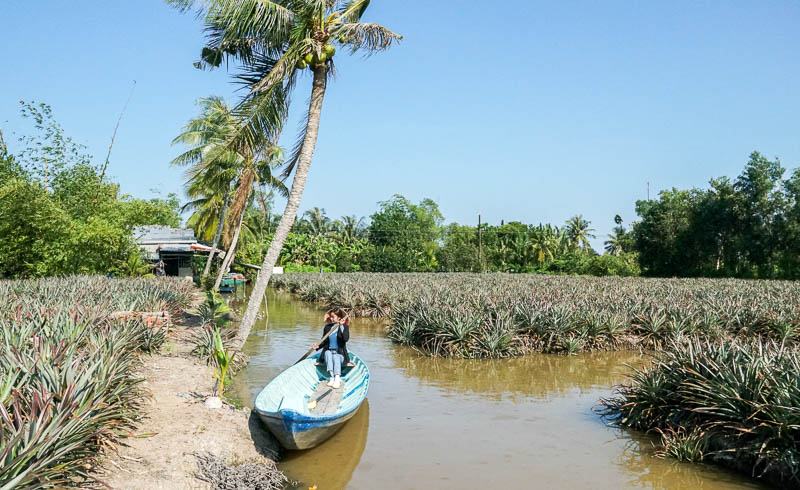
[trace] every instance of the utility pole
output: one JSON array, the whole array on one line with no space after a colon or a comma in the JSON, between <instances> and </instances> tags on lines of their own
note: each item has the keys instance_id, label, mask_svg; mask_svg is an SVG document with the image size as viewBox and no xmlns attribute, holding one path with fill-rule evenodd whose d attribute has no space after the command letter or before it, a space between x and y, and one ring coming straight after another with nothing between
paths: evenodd
<instances>
[{"instance_id":1,"label":"utility pole","mask_svg":"<svg viewBox=\"0 0 800 490\"><path fill-rule=\"evenodd\" d=\"M650 198L650 183L648 180L647 185L647 199L649 202Z\"/></svg>"},{"instance_id":2,"label":"utility pole","mask_svg":"<svg viewBox=\"0 0 800 490\"><path fill-rule=\"evenodd\" d=\"M479 212L478 217L478 237L479 259L479 271L483 273L483 264L482 241L482 235L481 216Z\"/></svg>"}]
</instances>

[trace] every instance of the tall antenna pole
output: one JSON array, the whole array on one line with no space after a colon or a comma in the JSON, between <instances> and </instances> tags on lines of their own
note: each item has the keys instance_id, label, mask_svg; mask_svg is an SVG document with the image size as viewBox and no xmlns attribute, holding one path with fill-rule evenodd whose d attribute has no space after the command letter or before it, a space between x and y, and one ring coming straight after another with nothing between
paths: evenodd
<instances>
[{"instance_id":1,"label":"tall antenna pole","mask_svg":"<svg viewBox=\"0 0 800 490\"><path fill-rule=\"evenodd\" d=\"M483 273L483 264L482 241L482 235L481 216L479 212L478 217L478 237L479 259L479 271Z\"/></svg>"},{"instance_id":2,"label":"tall antenna pole","mask_svg":"<svg viewBox=\"0 0 800 490\"><path fill-rule=\"evenodd\" d=\"M107 155L100 174L100 180L103 180L108 166L109 164L111 152L115 141L116 135L120 125L123 116L132 97L136 84L136 80L133 80L133 83L127 99L116 123L108 150Z\"/></svg>"},{"instance_id":3,"label":"tall antenna pole","mask_svg":"<svg viewBox=\"0 0 800 490\"><path fill-rule=\"evenodd\" d=\"M648 180L647 185L647 199L649 202L650 198L650 183Z\"/></svg>"}]
</instances>

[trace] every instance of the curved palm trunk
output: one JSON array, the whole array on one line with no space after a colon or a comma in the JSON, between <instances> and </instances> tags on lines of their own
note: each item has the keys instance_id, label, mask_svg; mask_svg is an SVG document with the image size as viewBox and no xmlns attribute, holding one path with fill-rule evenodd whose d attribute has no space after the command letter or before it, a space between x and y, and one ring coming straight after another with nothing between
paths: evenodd
<instances>
[{"instance_id":1,"label":"curved palm trunk","mask_svg":"<svg viewBox=\"0 0 800 490\"><path fill-rule=\"evenodd\" d=\"M233 240L233 236L236 232L238 228L233 228L235 223L240 222L239 218L245 214L253 189L253 185L256 179L256 172L251 160L242 171L235 193L230 203L229 214L232 221L227 222L228 226L223 229L223 242L229 248Z\"/></svg>"},{"instance_id":2,"label":"curved palm trunk","mask_svg":"<svg viewBox=\"0 0 800 490\"><path fill-rule=\"evenodd\" d=\"M218 291L222 278L232 265L235 255L242 226L244 216L244 212L240 216L231 241L228 251L222 264L218 272L212 291Z\"/></svg>"},{"instance_id":3,"label":"curved palm trunk","mask_svg":"<svg viewBox=\"0 0 800 490\"><path fill-rule=\"evenodd\" d=\"M215 252L219 245L223 230L225 217L229 201L227 196L220 211L218 224L212 245L212 250L209 254L202 276L201 281L206 279L205 278L209 275Z\"/></svg>"},{"instance_id":4,"label":"curved palm trunk","mask_svg":"<svg viewBox=\"0 0 800 490\"><path fill-rule=\"evenodd\" d=\"M290 193L282 216L259 272L245 312L240 325L237 337L237 342L239 346L243 345L254 325L274 267L277 261L285 240L295 220L305 187L317 140L322 106L326 88L327 78L327 66L319 66L314 69L313 85L309 104L307 124L303 143L297 163Z\"/></svg>"}]
</instances>

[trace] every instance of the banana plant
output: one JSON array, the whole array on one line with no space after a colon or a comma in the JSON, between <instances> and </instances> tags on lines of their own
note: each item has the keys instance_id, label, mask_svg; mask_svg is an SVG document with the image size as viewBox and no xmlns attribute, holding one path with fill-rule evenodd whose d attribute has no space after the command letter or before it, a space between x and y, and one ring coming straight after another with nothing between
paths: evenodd
<instances>
[{"instance_id":1,"label":"banana plant","mask_svg":"<svg viewBox=\"0 0 800 490\"><path fill-rule=\"evenodd\" d=\"M213 332L214 348L214 357L217 367L216 378L217 376L217 396L223 396L225 384L227 377L228 371L234 359L234 352L230 349L226 349L219 328L215 328Z\"/></svg>"}]
</instances>

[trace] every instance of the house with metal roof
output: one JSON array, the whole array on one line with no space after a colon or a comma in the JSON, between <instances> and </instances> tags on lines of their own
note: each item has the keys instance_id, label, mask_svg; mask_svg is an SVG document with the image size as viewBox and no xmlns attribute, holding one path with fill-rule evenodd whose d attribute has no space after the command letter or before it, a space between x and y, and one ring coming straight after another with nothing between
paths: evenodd
<instances>
[{"instance_id":1,"label":"house with metal roof","mask_svg":"<svg viewBox=\"0 0 800 490\"><path fill-rule=\"evenodd\" d=\"M159 260L164 261L166 276L194 277L193 258L196 253L208 254L213 248L198 243L193 230L182 228L175 228L164 226L141 226L133 229L133 237L143 252L145 259L156 264Z\"/></svg>"}]
</instances>

